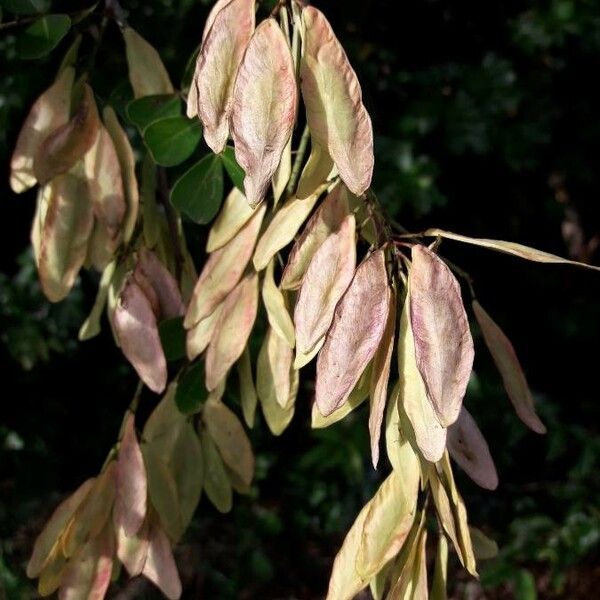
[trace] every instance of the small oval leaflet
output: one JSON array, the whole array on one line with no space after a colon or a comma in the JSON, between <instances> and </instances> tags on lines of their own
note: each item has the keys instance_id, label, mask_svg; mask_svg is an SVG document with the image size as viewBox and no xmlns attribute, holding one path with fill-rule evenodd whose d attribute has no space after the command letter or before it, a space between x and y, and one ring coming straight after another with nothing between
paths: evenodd
<instances>
[{"instance_id":1,"label":"small oval leaflet","mask_svg":"<svg viewBox=\"0 0 600 600\"><path fill-rule=\"evenodd\" d=\"M71 26L71 20L68 15L62 14L50 14L42 17L29 26L17 37L16 48L19 57L25 59L35 59L43 57L54 49L67 34Z\"/></svg>"},{"instance_id":2,"label":"small oval leaflet","mask_svg":"<svg viewBox=\"0 0 600 600\"><path fill-rule=\"evenodd\" d=\"M171 167L181 163L191 156L200 141L202 132L199 123L182 116L173 116L154 121L145 128L143 134L145 143L157 164L167 167Z\"/></svg>"},{"instance_id":3,"label":"small oval leaflet","mask_svg":"<svg viewBox=\"0 0 600 600\"><path fill-rule=\"evenodd\" d=\"M171 201L174 206L196 223L201 224L209 223L215 216L220 209L223 192L223 177L221 160L216 155L208 155L195 164L177 180L171 191Z\"/></svg>"}]
</instances>

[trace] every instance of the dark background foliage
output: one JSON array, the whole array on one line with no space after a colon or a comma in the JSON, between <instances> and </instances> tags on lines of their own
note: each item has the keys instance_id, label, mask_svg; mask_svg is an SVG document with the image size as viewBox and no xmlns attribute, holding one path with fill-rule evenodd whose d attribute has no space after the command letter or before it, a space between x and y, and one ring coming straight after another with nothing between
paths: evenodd
<instances>
[{"instance_id":1,"label":"dark background foliage","mask_svg":"<svg viewBox=\"0 0 600 600\"><path fill-rule=\"evenodd\" d=\"M374 189L392 217L414 232L433 225L471 235L509 239L582 260L600 261L596 247L600 239L600 86L600 5L594 0L448 2L441 0L322 1L317 3L328 15L359 74L376 133L376 170ZM480 337L476 338L475 372L465 401L489 441L502 481L495 494L478 490L461 473L457 474L473 522L499 541L500 557L481 565L481 582L469 582L452 562L452 592L454 598L593 598L600 583L600 415L597 372L600 334L600 277L581 270L532 264L444 241L442 252L472 274L480 301L511 337L525 368L548 434L542 437L527 431L514 414ZM106 333L82 345L76 341L77 329L93 300L97 279L86 272L66 302L51 306L42 298L28 248L34 193L17 197L8 190L8 158L29 105L49 83L68 41L43 60L19 60L14 47L18 28L0 32L0 215L0 362L3 381L0 423L0 598L32 598L36 595L23 570L34 537L58 499L99 468L116 435L121 417L135 388L135 378ZM305 381L293 426L276 440L261 422L252 434L257 454L257 476L251 498L236 497L233 514L221 517L204 498L179 552L187 598L321 598L332 559L349 524L382 477L369 466L365 410L326 430L315 432L309 429L310 383ZM209 1L189 0L123 1L130 23L158 48L175 83L179 81L200 37ZM116 26L109 26L91 80L102 102L126 81L124 49ZM150 597L149 587L120 590L117 585L111 597ZM90 3L54 1L53 11L72 11ZM148 412L157 400L148 393L141 410ZM100 21L94 16L80 26L85 32Z\"/></svg>"}]
</instances>

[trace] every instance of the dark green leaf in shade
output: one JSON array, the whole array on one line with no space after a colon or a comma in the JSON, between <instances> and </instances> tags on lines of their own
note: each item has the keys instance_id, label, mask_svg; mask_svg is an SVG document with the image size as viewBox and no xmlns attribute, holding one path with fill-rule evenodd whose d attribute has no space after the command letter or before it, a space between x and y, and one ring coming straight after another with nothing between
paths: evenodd
<instances>
[{"instance_id":1,"label":"dark green leaf in shade","mask_svg":"<svg viewBox=\"0 0 600 600\"><path fill-rule=\"evenodd\" d=\"M189 415L197 413L208 396L208 392L205 386L205 375L203 362L196 362L187 369L180 377L177 385L175 397L175 402L180 412L186 415Z\"/></svg>"},{"instance_id":2,"label":"dark green leaf in shade","mask_svg":"<svg viewBox=\"0 0 600 600\"><path fill-rule=\"evenodd\" d=\"M130 102L127 107L127 113L130 121L143 133L146 128L153 122L171 117L176 117L181 115L182 101L177 95L166 94L162 95L146 96Z\"/></svg>"},{"instance_id":3,"label":"dark green leaf in shade","mask_svg":"<svg viewBox=\"0 0 600 600\"><path fill-rule=\"evenodd\" d=\"M220 155L226 170L233 183L240 191L244 192L244 187L243 183L245 175L244 171L237 162L235 158L234 148L228 145Z\"/></svg>"},{"instance_id":4,"label":"dark green leaf in shade","mask_svg":"<svg viewBox=\"0 0 600 600\"><path fill-rule=\"evenodd\" d=\"M189 91L195 70L197 58L200 50L200 45L198 45L194 51L189 57L185 67L181 82L181 90L185 92Z\"/></svg>"},{"instance_id":5,"label":"dark green leaf in shade","mask_svg":"<svg viewBox=\"0 0 600 600\"><path fill-rule=\"evenodd\" d=\"M171 192L171 201L174 206L193 221L199 224L206 224L212 220L220 208L223 197L223 180L222 165L219 156L211 154L205 157L183 174L175 184Z\"/></svg>"},{"instance_id":6,"label":"dark green leaf in shade","mask_svg":"<svg viewBox=\"0 0 600 600\"><path fill-rule=\"evenodd\" d=\"M143 136L146 144L156 163L162 166L169 167L177 165L189 158L197 146L201 138L201 126L198 120L191 120L183 116L176 116L158 120L150 124L144 131Z\"/></svg>"},{"instance_id":7,"label":"dark green leaf in shade","mask_svg":"<svg viewBox=\"0 0 600 600\"><path fill-rule=\"evenodd\" d=\"M169 361L174 361L183 359L186 355L186 333L183 327L183 317L178 316L162 321L159 325L159 333L165 357Z\"/></svg>"},{"instance_id":8,"label":"dark green leaf in shade","mask_svg":"<svg viewBox=\"0 0 600 600\"><path fill-rule=\"evenodd\" d=\"M0 5L8 12L18 15L32 15L46 12L49 8L50 4L49 0L0 0Z\"/></svg>"},{"instance_id":9,"label":"dark green leaf in shade","mask_svg":"<svg viewBox=\"0 0 600 600\"><path fill-rule=\"evenodd\" d=\"M17 37L16 44L16 49L19 56L24 59L36 59L44 56L54 49L69 31L71 24L71 20L67 15L59 14L51 14L40 18L33 23L28 27Z\"/></svg>"},{"instance_id":10,"label":"dark green leaf in shade","mask_svg":"<svg viewBox=\"0 0 600 600\"><path fill-rule=\"evenodd\" d=\"M127 111L128 104L133 100L133 90L130 83L127 79L122 79L113 89L110 94L108 102L119 115L124 122L129 123L130 121Z\"/></svg>"}]
</instances>

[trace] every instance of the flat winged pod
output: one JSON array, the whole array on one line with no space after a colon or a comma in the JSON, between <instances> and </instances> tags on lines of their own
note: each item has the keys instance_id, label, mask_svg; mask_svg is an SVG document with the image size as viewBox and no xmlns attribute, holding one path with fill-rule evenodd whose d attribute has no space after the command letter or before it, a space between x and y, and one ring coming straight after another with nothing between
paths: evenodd
<instances>
[{"instance_id":1,"label":"flat winged pod","mask_svg":"<svg viewBox=\"0 0 600 600\"><path fill-rule=\"evenodd\" d=\"M399 551L411 529L415 514L416 489L411 473L406 481L401 471L392 471L367 504L363 507L349 531L334 561L328 589L327 600L351 600L367 585L374 574L383 567L385 563Z\"/></svg>"},{"instance_id":2,"label":"flat winged pod","mask_svg":"<svg viewBox=\"0 0 600 600\"><path fill-rule=\"evenodd\" d=\"M208 346L211 340L223 303L220 303L211 314L200 321L187 331L186 340L186 352L189 360L192 361L203 352Z\"/></svg>"},{"instance_id":3,"label":"flat winged pod","mask_svg":"<svg viewBox=\"0 0 600 600\"><path fill-rule=\"evenodd\" d=\"M39 236L37 242L39 249L37 255L38 269L42 290L50 301L57 302L65 298L73 286L76 278L86 258L88 242L93 226L93 218L92 205L88 198L87 182L77 174L68 173L54 178L41 193L45 206L43 222L31 232L35 249L36 243L35 236Z\"/></svg>"},{"instance_id":4,"label":"flat winged pod","mask_svg":"<svg viewBox=\"0 0 600 600\"><path fill-rule=\"evenodd\" d=\"M229 370L242 354L246 345L256 318L258 303L258 276L254 273L243 278L233 291L229 295L225 301L216 323L206 356L206 386L209 391L214 390L224 378Z\"/></svg>"},{"instance_id":5,"label":"flat winged pod","mask_svg":"<svg viewBox=\"0 0 600 600\"><path fill-rule=\"evenodd\" d=\"M366 366L376 352L384 332L389 308L390 294L383 250L376 250L360 264L348 289L336 308L332 324L317 360L316 403L321 413L326 416L341 406L348 397Z\"/></svg>"},{"instance_id":6,"label":"flat winged pod","mask_svg":"<svg viewBox=\"0 0 600 600\"><path fill-rule=\"evenodd\" d=\"M404 411L412 428L416 445L425 459L432 462L438 461L442 456L445 448L447 431L439 422L427 394L426 388L416 362L414 339L409 314L410 298L408 294L404 304L400 324L398 346L398 366L400 378L397 393L398 411Z\"/></svg>"},{"instance_id":7,"label":"flat winged pod","mask_svg":"<svg viewBox=\"0 0 600 600\"><path fill-rule=\"evenodd\" d=\"M113 142L117 155L120 167L126 204L126 213L123 225L123 238L124 242L128 242L131 238L137 221L139 206L139 195L138 184L135 172L135 159L133 151L127 135L121 126L112 107L106 106L103 111L104 124Z\"/></svg>"},{"instance_id":8,"label":"flat winged pod","mask_svg":"<svg viewBox=\"0 0 600 600\"><path fill-rule=\"evenodd\" d=\"M600 271L600 267L566 259L537 249L513 242L500 240L470 237L439 229L432 228L425 231L424 235L429 236L441 237L465 243L482 247L515 256L530 261L551 264L565 264L582 267L593 270Z\"/></svg>"},{"instance_id":9,"label":"flat winged pod","mask_svg":"<svg viewBox=\"0 0 600 600\"><path fill-rule=\"evenodd\" d=\"M131 27L125 27L122 32L125 41L127 62L129 71L129 79L134 92L134 97L139 98L150 95L172 94L174 90L164 65L156 49Z\"/></svg>"},{"instance_id":10,"label":"flat winged pod","mask_svg":"<svg viewBox=\"0 0 600 600\"><path fill-rule=\"evenodd\" d=\"M390 305L386 325L379 347L374 357L370 380L370 400L369 429L371 445L371 452L373 467L377 468L379 457L379 445L381 430L387 399L392 357L396 332L396 292L392 287L391 292Z\"/></svg>"},{"instance_id":11,"label":"flat winged pod","mask_svg":"<svg viewBox=\"0 0 600 600\"><path fill-rule=\"evenodd\" d=\"M222 247L231 240L253 215L258 210L250 207L243 193L238 188L234 187L225 199L222 207L210 230L206 247L206 252L211 253Z\"/></svg>"},{"instance_id":12,"label":"flat winged pod","mask_svg":"<svg viewBox=\"0 0 600 600\"><path fill-rule=\"evenodd\" d=\"M281 288L286 289L298 289L301 285L305 273L315 253L329 235L338 230L344 219L349 214L348 194L343 185L339 184L333 188L314 213L298 237L288 256L288 260L281 278Z\"/></svg>"},{"instance_id":13,"label":"flat winged pod","mask_svg":"<svg viewBox=\"0 0 600 600\"><path fill-rule=\"evenodd\" d=\"M299 293L294 314L297 349L298 354L308 354L318 342L327 332L331 324L337 304L346 291L354 275L356 259L355 222L354 215L348 215L341 225L339 230L328 237L316 252L308 268Z\"/></svg>"},{"instance_id":14,"label":"flat winged pod","mask_svg":"<svg viewBox=\"0 0 600 600\"><path fill-rule=\"evenodd\" d=\"M49 134L65 125L69 120L69 114L71 102L71 95L75 72L72 67L67 67L60 74L52 85L40 95L30 110L19 134L11 160L10 186L15 193L20 193L34 186L38 182L34 173L34 159L43 141L47 138Z\"/></svg>"},{"instance_id":15,"label":"flat winged pod","mask_svg":"<svg viewBox=\"0 0 600 600\"><path fill-rule=\"evenodd\" d=\"M278 336L273 329L269 329L264 340L257 360L256 391L268 426L273 435L280 435L290 423L295 411L295 401L298 388L298 372L293 366L293 352L284 339Z\"/></svg>"},{"instance_id":16,"label":"flat winged pod","mask_svg":"<svg viewBox=\"0 0 600 600\"><path fill-rule=\"evenodd\" d=\"M27 565L26 572L28 577L33 578L38 576L42 570L52 549L55 545L74 513L80 505L86 498L93 486L95 479L91 477L82 484L56 508L35 541L32 554Z\"/></svg>"},{"instance_id":17,"label":"flat winged pod","mask_svg":"<svg viewBox=\"0 0 600 600\"><path fill-rule=\"evenodd\" d=\"M295 342L294 326L287 307L286 298L280 288L275 284L274 275L275 259L272 259L269 264L265 272L262 289L262 299L266 310L269 323L279 336L284 339L290 348L294 348Z\"/></svg>"},{"instance_id":18,"label":"flat winged pod","mask_svg":"<svg viewBox=\"0 0 600 600\"><path fill-rule=\"evenodd\" d=\"M254 456L251 445L242 425L236 415L222 402L209 397L203 409L203 418L207 431L214 441L225 464L238 475L245 485L250 485L254 475Z\"/></svg>"},{"instance_id":19,"label":"flat winged pod","mask_svg":"<svg viewBox=\"0 0 600 600\"><path fill-rule=\"evenodd\" d=\"M111 580L115 542L113 531L108 525L98 537L89 540L69 562L61 578L61 584L58 596L58 600L100 600L104 598Z\"/></svg>"},{"instance_id":20,"label":"flat winged pod","mask_svg":"<svg viewBox=\"0 0 600 600\"><path fill-rule=\"evenodd\" d=\"M373 132L370 118L363 104L360 85L344 51L326 18L318 9L308 6L303 9L302 14L305 27L304 48L300 71L302 92L313 143L327 149L336 166L343 181L354 194L361 195L367 190L371 182L374 161L373 150Z\"/></svg>"},{"instance_id":21,"label":"flat winged pod","mask_svg":"<svg viewBox=\"0 0 600 600\"><path fill-rule=\"evenodd\" d=\"M136 271L142 274L151 285L156 297L158 303L160 318L165 319L181 316L185 313L185 308L177 282L173 276L158 258L154 252L144 247L141 247L138 256L138 261L136 267Z\"/></svg>"},{"instance_id":22,"label":"flat winged pod","mask_svg":"<svg viewBox=\"0 0 600 600\"><path fill-rule=\"evenodd\" d=\"M116 494L114 512L115 526L122 526L126 535L130 537L138 533L146 516L147 483L145 468L141 451L135 430L135 418L133 413L128 412L125 418L122 437L116 467Z\"/></svg>"},{"instance_id":23,"label":"flat winged pod","mask_svg":"<svg viewBox=\"0 0 600 600\"><path fill-rule=\"evenodd\" d=\"M498 484L498 475L486 441L473 418L464 405L456 422L448 428L447 445L450 455L475 483L485 489L494 490Z\"/></svg>"},{"instance_id":24,"label":"flat winged pod","mask_svg":"<svg viewBox=\"0 0 600 600\"><path fill-rule=\"evenodd\" d=\"M262 206L228 243L211 254L202 271L197 282L184 319L184 325L188 330L206 317L210 315L236 285L240 279L251 257L265 212L266 207Z\"/></svg>"},{"instance_id":25,"label":"flat winged pod","mask_svg":"<svg viewBox=\"0 0 600 600\"><path fill-rule=\"evenodd\" d=\"M134 278L130 277L126 282L119 298L112 321L123 352L142 380L153 392L160 393L164 390L167 380L167 367L157 327L157 317L148 298Z\"/></svg>"},{"instance_id":26,"label":"flat winged pod","mask_svg":"<svg viewBox=\"0 0 600 600\"><path fill-rule=\"evenodd\" d=\"M298 231L311 212L324 188L316 191L309 199L301 200L293 197L286 201L277 211L258 241L253 258L253 263L256 270L260 271L266 268L272 258L283 248L291 242Z\"/></svg>"},{"instance_id":27,"label":"flat winged pod","mask_svg":"<svg viewBox=\"0 0 600 600\"><path fill-rule=\"evenodd\" d=\"M245 172L244 186L246 198L251 206L259 204L263 199L281 159L285 147L292 133L296 116L298 97L296 78L290 49L283 33L274 19L270 18L261 23L250 40L238 72L233 95L233 106L231 116L231 127L237 161Z\"/></svg>"},{"instance_id":28,"label":"flat winged pod","mask_svg":"<svg viewBox=\"0 0 600 600\"><path fill-rule=\"evenodd\" d=\"M133 536L127 536L121 526L115 524L116 548L116 556L126 569L128 574L132 577L140 575L145 564L149 545L148 534L148 520L146 520L137 535Z\"/></svg>"},{"instance_id":29,"label":"flat winged pod","mask_svg":"<svg viewBox=\"0 0 600 600\"><path fill-rule=\"evenodd\" d=\"M127 208L125 200L122 176L119 162L115 147L108 132L104 127L100 126L96 141L90 150L85 154L83 162L88 188L89 200L91 201L95 219L94 228L88 251L88 261L99 271L103 271L112 259L123 238L122 226Z\"/></svg>"},{"instance_id":30,"label":"flat winged pod","mask_svg":"<svg viewBox=\"0 0 600 600\"><path fill-rule=\"evenodd\" d=\"M472 368L474 353L473 343L457 280L444 262L434 253L425 247L419 245L412 248L412 265L409 275L410 315L411 327L414 339L416 363L425 384L428 396L441 425L446 427L453 423L458 417Z\"/></svg>"},{"instance_id":31,"label":"flat winged pod","mask_svg":"<svg viewBox=\"0 0 600 600\"><path fill-rule=\"evenodd\" d=\"M196 68L188 97L187 116L191 118L198 115L204 127L204 137L208 146L216 153L222 152L229 136L229 119L231 114L234 85L239 66L255 27L255 0L230 0L221 4L207 25L208 30L203 40L196 64Z\"/></svg>"},{"instance_id":32,"label":"flat winged pod","mask_svg":"<svg viewBox=\"0 0 600 600\"><path fill-rule=\"evenodd\" d=\"M182 595L181 583L172 551L171 543L156 517L154 517L152 521L148 535L149 542L146 560L142 572L142 574L156 585L169 600L177 600Z\"/></svg>"},{"instance_id":33,"label":"flat winged pod","mask_svg":"<svg viewBox=\"0 0 600 600\"><path fill-rule=\"evenodd\" d=\"M519 418L533 431L540 434L546 433L546 428L536 413L533 397L513 346L509 339L477 301L473 301L472 307L484 337L485 342L503 379L504 386Z\"/></svg>"},{"instance_id":34,"label":"flat winged pod","mask_svg":"<svg viewBox=\"0 0 600 600\"><path fill-rule=\"evenodd\" d=\"M82 97L75 113L69 121L49 134L38 148L34 157L33 170L38 183L45 184L55 177L68 171L88 152L96 142L101 125L93 92L89 84L84 84Z\"/></svg>"}]
</instances>

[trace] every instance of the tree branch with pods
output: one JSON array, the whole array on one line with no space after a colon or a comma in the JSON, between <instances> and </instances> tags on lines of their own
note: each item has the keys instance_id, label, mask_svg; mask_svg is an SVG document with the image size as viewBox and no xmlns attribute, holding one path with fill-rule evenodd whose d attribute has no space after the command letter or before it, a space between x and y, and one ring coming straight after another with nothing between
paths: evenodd
<instances>
[{"instance_id":1,"label":"tree branch with pods","mask_svg":"<svg viewBox=\"0 0 600 600\"><path fill-rule=\"evenodd\" d=\"M389 219L370 187L374 166L373 131L357 77L328 20L318 8L293 0L279 0L269 15L252 0L218 0L208 16L191 79L178 93L156 49L129 25L118 2L106 0L102 27L116 24L122 33L133 97L123 117L108 102L99 111L92 68L102 35L83 73L78 70L76 46L48 89L36 100L22 128L11 161L11 187L17 193L39 186L31 239L42 289L52 303L66 298L82 268L101 273L97 300L79 334L82 340L98 335L105 310L116 343L141 380L114 447L97 477L89 479L57 508L35 543L27 571L45 596L59 590L59 598L102 598L122 564L130 577L143 574L169 598L180 598L182 589L172 551L191 521L203 492L221 513L230 511L235 493L248 493L254 476L254 453L241 418L223 401L226 387L238 383L242 420L251 429L259 407L272 435L280 435L293 419L304 366L317 362L312 427L328 427L368 400L372 463L388 475L351 527L333 563L327 599L349 600L369 585L374 598L445 598L448 549L453 548L465 569L476 578L477 546L486 536L469 526L466 507L454 481L452 460L483 488L494 490L499 480L488 445L463 401L473 364L474 344L456 273L470 288L473 312L518 416L533 432L546 432L509 339L476 300L470 275L437 254L441 238L482 247L537 262L573 264L599 270L514 243L468 237L438 229L412 233ZM184 234L193 224L210 225L204 262L198 275ZM136 413L143 385L161 398L142 428ZM192 158L202 137L210 150L169 186L169 168ZM266 332L256 361L248 348L262 305L266 314ZM427 584L426 536L439 537L433 584ZM134 125L145 143L143 159L137 161L125 126ZM440 527L429 531L426 516L435 514ZM224 200L224 170L233 183ZM380 447L384 445L387 462L380 461Z\"/></svg>"}]
</instances>

